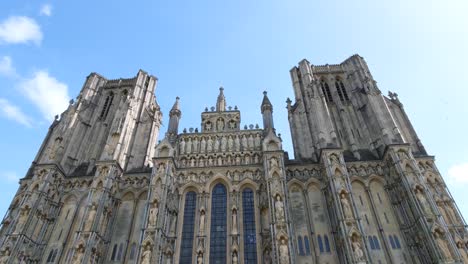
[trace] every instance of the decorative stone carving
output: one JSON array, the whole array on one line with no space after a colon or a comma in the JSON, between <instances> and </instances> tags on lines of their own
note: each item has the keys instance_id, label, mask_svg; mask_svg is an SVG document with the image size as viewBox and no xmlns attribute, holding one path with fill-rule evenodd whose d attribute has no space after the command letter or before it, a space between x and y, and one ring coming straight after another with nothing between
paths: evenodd
<instances>
[{"instance_id":1,"label":"decorative stone carving","mask_svg":"<svg viewBox=\"0 0 468 264\"><path fill-rule=\"evenodd\" d=\"M155 200L151 205L151 207L149 211L149 215L148 226L150 227L154 227L156 226L157 218L159 210L159 206L157 200Z\"/></svg>"},{"instance_id":2,"label":"decorative stone carving","mask_svg":"<svg viewBox=\"0 0 468 264\"><path fill-rule=\"evenodd\" d=\"M97 209L95 204L93 203L91 206L89 211L87 220L85 224L85 231L91 231L92 226L94 219L96 215Z\"/></svg>"},{"instance_id":3,"label":"decorative stone carving","mask_svg":"<svg viewBox=\"0 0 468 264\"><path fill-rule=\"evenodd\" d=\"M277 222L282 223L284 222L284 205L282 201L281 200L281 196L277 194L275 204L275 208L276 218Z\"/></svg>"},{"instance_id":4,"label":"decorative stone carving","mask_svg":"<svg viewBox=\"0 0 468 264\"><path fill-rule=\"evenodd\" d=\"M211 137L208 137L207 144L207 152L209 153L213 151L213 141Z\"/></svg>"},{"instance_id":5,"label":"decorative stone carving","mask_svg":"<svg viewBox=\"0 0 468 264\"><path fill-rule=\"evenodd\" d=\"M232 259L232 263L234 264L238 264L238 256L237 251L234 251L233 254Z\"/></svg>"},{"instance_id":6,"label":"decorative stone carving","mask_svg":"<svg viewBox=\"0 0 468 264\"><path fill-rule=\"evenodd\" d=\"M193 152L196 153L198 152L199 141L197 137L195 137L193 141Z\"/></svg>"},{"instance_id":7,"label":"decorative stone carving","mask_svg":"<svg viewBox=\"0 0 468 264\"><path fill-rule=\"evenodd\" d=\"M200 209L200 218L199 233L200 235L204 235L205 229L205 208L202 206Z\"/></svg>"},{"instance_id":8,"label":"decorative stone carving","mask_svg":"<svg viewBox=\"0 0 468 264\"><path fill-rule=\"evenodd\" d=\"M186 152L187 154L191 154L192 152L192 143L191 138L188 138L188 140L186 144Z\"/></svg>"},{"instance_id":9,"label":"decorative stone carving","mask_svg":"<svg viewBox=\"0 0 468 264\"><path fill-rule=\"evenodd\" d=\"M236 235L238 234L237 223L237 208L234 206L232 209L232 235Z\"/></svg>"},{"instance_id":10,"label":"decorative stone carving","mask_svg":"<svg viewBox=\"0 0 468 264\"><path fill-rule=\"evenodd\" d=\"M419 186L415 188L415 195L420 204L423 211L427 216L431 216L432 215L432 211L428 202L421 188Z\"/></svg>"},{"instance_id":11,"label":"decorative stone carving","mask_svg":"<svg viewBox=\"0 0 468 264\"><path fill-rule=\"evenodd\" d=\"M2 255L0 258L0 264L6 264L10 258L10 251L8 247L3 250Z\"/></svg>"},{"instance_id":12,"label":"decorative stone carving","mask_svg":"<svg viewBox=\"0 0 468 264\"><path fill-rule=\"evenodd\" d=\"M353 254L355 258L358 262L363 262L364 260L364 253L362 249L362 246L359 240L358 236L353 236L352 241L352 246Z\"/></svg>"},{"instance_id":13,"label":"decorative stone carving","mask_svg":"<svg viewBox=\"0 0 468 264\"><path fill-rule=\"evenodd\" d=\"M141 258L141 264L150 264L151 262L151 257L152 253L151 246L150 244L146 244L143 252Z\"/></svg>"},{"instance_id":14,"label":"decorative stone carving","mask_svg":"<svg viewBox=\"0 0 468 264\"><path fill-rule=\"evenodd\" d=\"M235 151L239 152L240 150L240 143L241 145L240 141L239 136L236 135L234 141L235 147Z\"/></svg>"},{"instance_id":15,"label":"decorative stone carving","mask_svg":"<svg viewBox=\"0 0 468 264\"><path fill-rule=\"evenodd\" d=\"M464 241L459 241L455 244L457 244L457 247L463 259L464 263L468 263L468 255L467 248L466 250L463 242Z\"/></svg>"},{"instance_id":16,"label":"decorative stone carving","mask_svg":"<svg viewBox=\"0 0 468 264\"><path fill-rule=\"evenodd\" d=\"M83 260L84 254L84 249L83 245L80 244L76 250L76 251L73 258L72 264L81 264Z\"/></svg>"},{"instance_id":17,"label":"decorative stone carving","mask_svg":"<svg viewBox=\"0 0 468 264\"><path fill-rule=\"evenodd\" d=\"M231 136L229 136L228 139L228 149L229 151L233 151L234 149L234 142Z\"/></svg>"},{"instance_id":18,"label":"decorative stone carving","mask_svg":"<svg viewBox=\"0 0 468 264\"><path fill-rule=\"evenodd\" d=\"M214 137L214 141L213 152L218 152L219 150L219 141L217 137Z\"/></svg>"},{"instance_id":19,"label":"decorative stone carving","mask_svg":"<svg viewBox=\"0 0 468 264\"><path fill-rule=\"evenodd\" d=\"M451 260L453 259L447 241L446 241L444 233L439 229L435 229L435 230L433 233L435 240L441 253L445 260Z\"/></svg>"},{"instance_id":20,"label":"decorative stone carving","mask_svg":"<svg viewBox=\"0 0 468 264\"><path fill-rule=\"evenodd\" d=\"M206 143L206 142L205 138L202 138L200 144L200 153L205 153Z\"/></svg>"},{"instance_id":21,"label":"decorative stone carving","mask_svg":"<svg viewBox=\"0 0 468 264\"><path fill-rule=\"evenodd\" d=\"M248 149L248 145L246 136L244 135L242 135L242 140L241 138L242 142L242 146L243 150L247 150Z\"/></svg>"},{"instance_id":22,"label":"decorative stone carving","mask_svg":"<svg viewBox=\"0 0 468 264\"><path fill-rule=\"evenodd\" d=\"M225 126L225 123L223 119L221 118L219 118L216 123L217 127L217 131L223 131Z\"/></svg>"},{"instance_id":23,"label":"decorative stone carving","mask_svg":"<svg viewBox=\"0 0 468 264\"><path fill-rule=\"evenodd\" d=\"M350 219L353 218L352 210L346 193L344 192L343 191L340 195L340 200L343 210L344 215L346 219Z\"/></svg>"},{"instance_id":24,"label":"decorative stone carving","mask_svg":"<svg viewBox=\"0 0 468 264\"><path fill-rule=\"evenodd\" d=\"M20 212L19 215L18 220L15 227L15 233L19 233L24 226L24 225L26 222L29 214L29 210L30 210L28 206L27 206L20 208Z\"/></svg>"},{"instance_id":25,"label":"decorative stone carving","mask_svg":"<svg viewBox=\"0 0 468 264\"><path fill-rule=\"evenodd\" d=\"M265 249L263 255L263 263L266 264L270 264L272 263L272 259L270 253L271 252L267 249Z\"/></svg>"},{"instance_id":26,"label":"decorative stone carving","mask_svg":"<svg viewBox=\"0 0 468 264\"><path fill-rule=\"evenodd\" d=\"M289 262L289 251L287 243L287 241L282 237L280 241L279 249L280 253L280 264L288 264Z\"/></svg>"},{"instance_id":27,"label":"decorative stone carving","mask_svg":"<svg viewBox=\"0 0 468 264\"><path fill-rule=\"evenodd\" d=\"M277 159L273 157L273 158L270 159L270 169L278 168L278 163Z\"/></svg>"},{"instance_id":28,"label":"decorative stone carving","mask_svg":"<svg viewBox=\"0 0 468 264\"><path fill-rule=\"evenodd\" d=\"M222 136L224 137L221 137L221 152L225 152L226 150L227 142L226 137Z\"/></svg>"}]
</instances>

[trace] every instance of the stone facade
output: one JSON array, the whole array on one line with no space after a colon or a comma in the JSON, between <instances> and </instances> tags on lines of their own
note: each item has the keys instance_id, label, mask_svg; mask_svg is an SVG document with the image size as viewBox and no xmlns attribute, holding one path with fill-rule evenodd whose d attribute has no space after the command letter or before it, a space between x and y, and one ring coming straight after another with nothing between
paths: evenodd
<instances>
[{"instance_id":1,"label":"stone facade","mask_svg":"<svg viewBox=\"0 0 468 264\"><path fill-rule=\"evenodd\" d=\"M416 134L396 94L382 95L362 57L355 55L338 65L315 66L304 60L290 71L295 95L294 102L288 99L287 106L295 159L290 159L283 150L281 137L275 133L272 105L265 92L260 107L264 127L252 126L241 128L241 112L236 108L228 107L221 87L215 106L201 113L201 127L179 133L179 121L182 115L178 97L169 113L170 121L164 139L157 143L162 114L155 97L156 78L141 71L132 79L108 80L94 73L88 77L76 101L72 101L66 111L54 121L28 173L20 182L20 186L2 222L0 233L0 263L193 263L229 263L233 264L268 263L468 263L468 235L466 224L434 163L434 157L428 155Z\"/></svg>"}]
</instances>

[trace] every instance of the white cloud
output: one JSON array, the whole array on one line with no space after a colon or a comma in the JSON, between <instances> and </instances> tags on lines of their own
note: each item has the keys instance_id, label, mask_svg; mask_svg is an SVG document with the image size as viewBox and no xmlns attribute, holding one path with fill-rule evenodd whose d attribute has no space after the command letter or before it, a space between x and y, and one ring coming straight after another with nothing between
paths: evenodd
<instances>
[{"instance_id":1,"label":"white cloud","mask_svg":"<svg viewBox=\"0 0 468 264\"><path fill-rule=\"evenodd\" d=\"M7 171L8 172L4 172L0 173L0 178L4 179L10 182L14 182L16 183L18 182L20 178L15 172Z\"/></svg>"},{"instance_id":2,"label":"white cloud","mask_svg":"<svg viewBox=\"0 0 468 264\"><path fill-rule=\"evenodd\" d=\"M70 98L68 94L68 88L66 84L62 83L55 78L49 75L48 71L41 70L34 73L32 77L21 82L19 86L22 93L38 107L46 119L53 120L54 116L62 113L68 106Z\"/></svg>"},{"instance_id":3,"label":"white cloud","mask_svg":"<svg viewBox=\"0 0 468 264\"><path fill-rule=\"evenodd\" d=\"M449 180L455 183L468 184L468 162L466 163L458 164L453 166L449 168L448 172Z\"/></svg>"},{"instance_id":4,"label":"white cloud","mask_svg":"<svg viewBox=\"0 0 468 264\"><path fill-rule=\"evenodd\" d=\"M3 98L0 98L0 114L9 119L17 122L26 126L31 127L31 120L27 115L23 113L21 109L15 105L14 105L7 100Z\"/></svg>"},{"instance_id":5,"label":"white cloud","mask_svg":"<svg viewBox=\"0 0 468 264\"><path fill-rule=\"evenodd\" d=\"M40 27L34 19L28 17L22 16L12 16L0 23L0 43L8 43L13 44L33 42L33 43L38 44L42 41L43 35Z\"/></svg>"},{"instance_id":6,"label":"white cloud","mask_svg":"<svg viewBox=\"0 0 468 264\"><path fill-rule=\"evenodd\" d=\"M0 75L3 75L9 77L13 77L17 76L15 68L12 66L12 62L11 57L7 56L2 56L4 57L0 58Z\"/></svg>"},{"instance_id":7,"label":"white cloud","mask_svg":"<svg viewBox=\"0 0 468 264\"><path fill-rule=\"evenodd\" d=\"M41 7L40 11L40 15L47 16L51 16L52 12L52 6L49 4L45 4Z\"/></svg>"}]
</instances>

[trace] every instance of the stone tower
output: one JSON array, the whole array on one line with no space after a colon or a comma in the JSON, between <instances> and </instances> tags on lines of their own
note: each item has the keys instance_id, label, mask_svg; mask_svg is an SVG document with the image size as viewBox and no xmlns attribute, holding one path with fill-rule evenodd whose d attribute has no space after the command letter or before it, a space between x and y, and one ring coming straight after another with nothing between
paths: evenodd
<instances>
[{"instance_id":1,"label":"stone tower","mask_svg":"<svg viewBox=\"0 0 468 264\"><path fill-rule=\"evenodd\" d=\"M157 142L162 115L155 98L156 78L141 71L132 79L108 80L94 72L88 77L78 97L53 124L3 219L0 231L0 263L91 263L232 264L275 263L279 264L348 263L468 263L466 224L434 163L434 157L427 155L396 94L382 95L362 57L355 55L338 65L315 66L304 60L290 71L295 97L286 101L295 159L291 159L282 148L282 139L275 129L272 104L266 92L257 100L264 127L257 125L241 126L241 110L229 105L224 88L220 87L214 106L202 111L200 128L178 129L183 116L183 97L177 97L169 113L169 122L162 141Z\"/></svg>"}]
</instances>

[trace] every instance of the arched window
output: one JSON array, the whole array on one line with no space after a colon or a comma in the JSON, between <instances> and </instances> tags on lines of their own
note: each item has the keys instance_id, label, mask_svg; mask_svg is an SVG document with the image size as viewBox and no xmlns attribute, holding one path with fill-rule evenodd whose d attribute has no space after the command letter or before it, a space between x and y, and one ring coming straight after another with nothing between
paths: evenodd
<instances>
[{"instance_id":1,"label":"arched window","mask_svg":"<svg viewBox=\"0 0 468 264\"><path fill-rule=\"evenodd\" d=\"M341 88L338 81L336 81L335 84L336 89L339 97L342 102L344 101L344 97L342 92L341 89Z\"/></svg>"},{"instance_id":2,"label":"arched window","mask_svg":"<svg viewBox=\"0 0 468 264\"><path fill-rule=\"evenodd\" d=\"M303 245L302 237L300 235L298 238L298 246L299 254L300 256L304 256L305 255Z\"/></svg>"},{"instance_id":3,"label":"arched window","mask_svg":"<svg viewBox=\"0 0 468 264\"><path fill-rule=\"evenodd\" d=\"M51 260L51 263L54 263L58 253L58 249L55 249Z\"/></svg>"},{"instance_id":4,"label":"arched window","mask_svg":"<svg viewBox=\"0 0 468 264\"><path fill-rule=\"evenodd\" d=\"M309 236L304 236L304 242L306 253L306 255L311 255L311 251L310 244L308 237Z\"/></svg>"},{"instance_id":5,"label":"arched window","mask_svg":"<svg viewBox=\"0 0 468 264\"><path fill-rule=\"evenodd\" d=\"M330 245L329 240L327 235L324 235L325 248L326 252L330 253L331 252L330 247Z\"/></svg>"},{"instance_id":6,"label":"arched window","mask_svg":"<svg viewBox=\"0 0 468 264\"><path fill-rule=\"evenodd\" d=\"M244 264L257 264L257 257L256 234L255 216L254 197L254 193L251 188L247 188L243 190L242 195L243 222L244 236L243 235L244 243Z\"/></svg>"},{"instance_id":7,"label":"arched window","mask_svg":"<svg viewBox=\"0 0 468 264\"><path fill-rule=\"evenodd\" d=\"M394 240L396 248L401 249L401 245L397 236L395 234L394 236Z\"/></svg>"},{"instance_id":8,"label":"arched window","mask_svg":"<svg viewBox=\"0 0 468 264\"><path fill-rule=\"evenodd\" d=\"M111 259L112 261L116 260L117 248L117 244L114 244L114 246L112 252Z\"/></svg>"},{"instance_id":9,"label":"arched window","mask_svg":"<svg viewBox=\"0 0 468 264\"><path fill-rule=\"evenodd\" d=\"M54 251L55 250L51 249L47 259L46 262L49 263L50 263L54 253Z\"/></svg>"},{"instance_id":10,"label":"arched window","mask_svg":"<svg viewBox=\"0 0 468 264\"><path fill-rule=\"evenodd\" d=\"M325 97L327 102L333 102L333 100L330 90L329 85L323 80L321 81L321 85L322 93L323 93Z\"/></svg>"},{"instance_id":11,"label":"arched window","mask_svg":"<svg viewBox=\"0 0 468 264\"><path fill-rule=\"evenodd\" d=\"M389 239L392 249L395 249L395 245L394 240L392 236L393 235L389 235Z\"/></svg>"},{"instance_id":12,"label":"arched window","mask_svg":"<svg viewBox=\"0 0 468 264\"><path fill-rule=\"evenodd\" d=\"M340 85L341 92L345 101L349 101L349 98L343 83L340 79L339 83L339 87Z\"/></svg>"},{"instance_id":13,"label":"arched window","mask_svg":"<svg viewBox=\"0 0 468 264\"><path fill-rule=\"evenodd\" d=\"M192 264L193 246L194 228L195 224L196 198L196 193L192 191L187 193L186 192L184 211L183 225L182 232L181 250L180 257L180 264Z\"/></svg>"},{"instance_id":14,"label":"arched window","mask_svg":"<svg viewBox=\"0 0 468 264\"><path fill-rule=\"evenodd\" d=\"M373 251L375 249L374 242L372 236L368 236L369 243L370 245L370 247Z\"/></svg>"},{"instance_id":15,"label":"arched window","mask_svg":"<svg viewBox=\"0 0 468 264\"><path fill-rule=\"evenodd\" d=\"M324 249L322 239L320 235L319 234L317 238L318 242L319 248L320 253L323 253L324 251Z\"/></svg>"},{"instance_id":16,"label":"arched window","mask_svg":"<svg viewBox=\"0 0 468 264\"><path fill-rule=\"evenodd\" d=\"M129 258L130 260L134 260L135 259L136 249L136 243L132 243L130 251L130 254Z\"/></svg>"},{"instance_id":17,"label":"arched window","mask_svg":"<svg viewBox=\"0 0 468 264\"><path fill-rule=\"evenodd\" d=\"M380 250L380 246L378 238L375 236L373 236L374 243L375 249Z\"/></svg>"},{"instance_id":18,"label":"arched window","mask_svg":"<svg viewBox=\"0 0 468 264\"><path fill-rule=\"evenodd\" d=\"M100 114L100 118L103 119L105 119L106 118L109 111L111 105L114 98L114 94L115 93L111 92L110 93L107 97L104 104Z\"/></svg>"},{"instance_id":19,"label":"arched window","mask_svg":"<svg viewBox=\"0 0 468 264\"><path fill-rule=\"evenodd\" d=\"M227 235L227 196L226 187L222 184L218 183L212 190L211 205L210 249L209 263L218 264L226 264L226 255L227 247L226 249Z\"/></svg>"},{"instance_id":20,"label":"arched window","mask_svg":"<svg viewBox=\"0 0 468 264\"><path fill-rule=\"evenodd\" d=\"M117 256L117 261L120 261L122 257L123 252L123 248L124 244L122 242L119 246L119 248Z\"/></svg>"}]
</instances>

